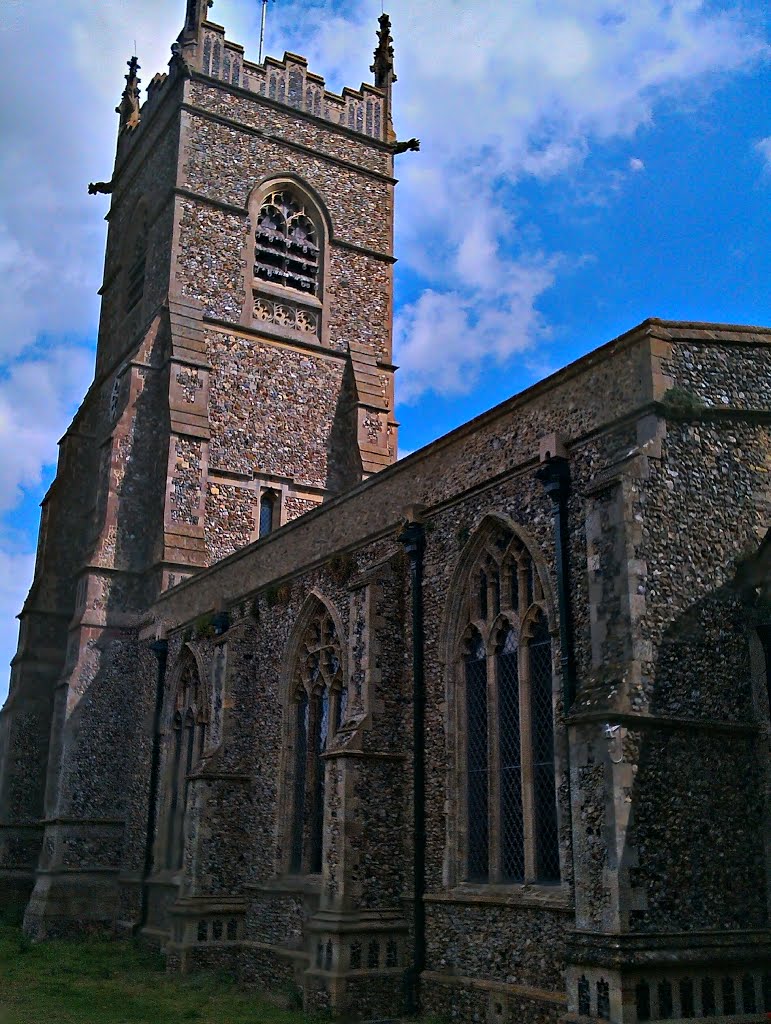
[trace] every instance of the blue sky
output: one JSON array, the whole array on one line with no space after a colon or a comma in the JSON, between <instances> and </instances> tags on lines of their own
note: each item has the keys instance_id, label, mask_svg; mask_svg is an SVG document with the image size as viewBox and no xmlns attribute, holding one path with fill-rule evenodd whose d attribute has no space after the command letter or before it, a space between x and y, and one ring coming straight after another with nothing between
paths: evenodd
<instances>
[{"instance_id":1,"label":"blue sky","mask_svg":"<svg viewBox=\"0 0 771 1024\"><path fill-rule=\"evenodd\" d=\"M394 92L398 135L421 137L422 151L398 160L396 306L397 395L403 451L415 449L650 316L770 325L768 224L771 183L771 18L762 0L716 3L693 0L520 0L516 3L394 0L388 6L393 19L399 81ZM0 281L5 329L0 336L0 662L7 663L16 645L15 620L31 578L39 503L54 473L57 442L91 379L107 199L86 196L86 182L110 177L122 76L135 39L145 85L164 64L185 12L183 0L20 2L6 4L0 33L3 148L0 158ZM266 52L280 56L284 49L302 53L335 91L368 79L380 2L278 0L270 6ZM217 0L211 15L256 60L260 6L256 0ZM29 54L40 54L34 75L29 74Z\"/></svg>"}]
</instances>

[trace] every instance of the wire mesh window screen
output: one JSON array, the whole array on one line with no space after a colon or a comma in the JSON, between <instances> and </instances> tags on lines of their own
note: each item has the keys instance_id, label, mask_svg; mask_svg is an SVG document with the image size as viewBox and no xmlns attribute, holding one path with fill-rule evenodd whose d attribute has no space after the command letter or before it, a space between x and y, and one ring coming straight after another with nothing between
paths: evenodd
<instances>
[{"instance_id":1,"label":"wire mesh window screen","mask_svg":"<svg viewBox=\"0 0 771 1024\"><path fill-rule=\"evenodd\" d=\"M307 695L303 692L296 705L295 762L292 841L290 866L293 873L301 872L304 840L305 794L306 787L309 711L309 703Z\"/></svg>"},{"instance_id":2,"label":"wire mesh window screen","mask_svg":"<svg viewBox=\"0 0 771 1024\"><path fill-rule=\"evenodd\" d=\"M522 882L525 876L523 805L522 794L522 768L520 722L519 656L517 639L513 630L509 629L500 643L497 661L498 718L499 722L500 820L501 876L503 881Z\"/></svg>"},{"instance_id":3,"label":"wire mesh window screen","mask_svg":"<svg viewBox=\"0 0 771 1024\"><path fill-rule=\"evenodd\" d=\"M536 871L539 882L557 882L560 878L554 756L554 727L552 697L552 663L551 642L545 617L541 614L534 625L528 649L531 709L535 833L536 843Z\"/></svg>"},{"instance_id":4,"label":"wire mesh window screen","mask_svg":"<svg viewBox=\"0 0 771 1024\"><path fill-rule=\"evenodd\" d=\"M329 727L329 690L326 685L323 690L314 696L315 750L314 777L314 793L312 803L312 813L310 843L310 873L320 873L322 868L324 800L325 788L325 763L322 756L326 749Z\"/></svg>"},{"instance_id":5,"label":"wire mesh window screen","mask_svg":"<svg viewBox=\"0 0 771 1024\"><path fill-rule=\"evenodd\" d=\"M551 638L543 605L545 589L530 554L512 533L501 531L490 536L468 577L471 590L466 608L468 616L462 658L462 678L465 733L459 750L466 811L463 875L468 881L506 883L537 882L550 885L560 880L559 843L556 785ZM521 636L521 622L530 624Z\"/></svg>"},{"instance_id":6,"label":"wire mesh window screen","mask_svg":"<svg viewBox=\"0 0 771 1024\"><path fill-rule=\"evenodd\" d=\"M466 703L467 727L468 799L467 809L468 831L468 855L467 872L470 880L487 881L489 874L488 780L489 774L488 743L487 666L484 647L480 637L476 641L466 657Z\"/></svg>"}]
</instances>

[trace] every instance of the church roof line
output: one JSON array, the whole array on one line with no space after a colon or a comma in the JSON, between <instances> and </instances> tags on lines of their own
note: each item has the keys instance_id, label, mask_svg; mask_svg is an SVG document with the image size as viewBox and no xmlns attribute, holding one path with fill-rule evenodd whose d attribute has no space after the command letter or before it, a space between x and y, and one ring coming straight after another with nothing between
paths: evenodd
<instances>
[{"instance_id":1,"label":"church roof line","mask_svg":"<svg viewBox=\"0 0 771 1024\"><path fill-rule=\"evenodd\" d=\"M276 544L288 569L282 579L290 579L311 563L298 554L295 561L290 555L296 545L289 535L300 536L318 516L334 515L334 522L347 522L343 507L353 508L369 488L379 488L378 516L364 517L370 532L364 530L345 537L350 550L392 533L398 510L393 493L432 492L441 475L422 468L428 461L442 459L441 451L458 446L500 421L520 415L526 416L545 396L602 367L609 360L627 354L625 400L629 403L621 420L633 420L658 407L668 382L659 378L660 346L686 343L771 346L771 328L752 326L649 318L634 327L444 435L291 522L281 530L236 551L158 596L155 608L168 607L177 628L202 613L209 592L205 581L223 574L213 588L224 586L236 601L261 590L264 584L255 577L263 545L266 558L273 564L269 550ZM595 423L587 422L583 430L565 439L572 448L621 419L602 404ZM504 450L500 454L501 473L478 471L486 486L520 471L529 463L517 458L513 464ZM237 594L236 576L230 577L230 568L240 561L244 567L250 559L249 585L244 584ZM458 494L454 492L426 502L426 511L442 507L446 500L457 500ZM719 407L716 413L742 415L758 411ZM342 539L330 537L330 550L342 550ZM316 564L324 564L330 554L320 550ZM411 485L393 483L406 472ZM538 460L538 443L536 438L532 462ZM265 569L273 583L277 582L275 571ZM760 413L771 418L771 408ZM635 346L640 348L640 355L634 355ZM541 433L549 433L545 423Z\"/></svg>"}]
</instances>

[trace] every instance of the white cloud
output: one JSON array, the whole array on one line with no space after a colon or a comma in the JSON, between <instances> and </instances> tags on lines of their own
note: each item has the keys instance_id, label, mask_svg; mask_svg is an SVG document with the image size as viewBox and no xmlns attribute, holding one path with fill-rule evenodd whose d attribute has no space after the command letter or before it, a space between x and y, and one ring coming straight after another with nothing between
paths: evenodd
<instances>
[{"instance_id":1,"label":"white cloud","mask_svg":"<svg viewBox=\"0 0 771 1024\"><path fill-rule=\"evenodd\" d=\"M21 609L32 578L34 567L34 552L25 552L6 551L0 545L0 705L5 698L8 682L8 666L16 651L18 636L18 622L15 617Z\"/></svg>"},{"instance_id":2,"label":"white cloud","mask_svg":"<svg viewBox=\"0 0 771 1024\"><path fill-rule=\"evenodd\" d=\"M21 488L34 488L40 485L44 465L56 461L56 441L65 431L75 405L80 398L92 375L92 354L83 348L61 345L50 352L44 351L35 357L12 363L0 381L0 514L14 507L22 497Z\"/></svg>"},{"instance_id":3,"label":"white cloud","mask_svg":"<svg viewBox=\"0 0 771 1024\"><path fill-rule=\"evenodd\" d=\"M764 161L766 170L771 172L771 136L769 136L760 140L756 143L755 147L762 157Z\"/></svg>"},{"instance_id":4,"label":"white cloud","mask_svg":"<svg viewBox=\"0 0 771 1024\"><path fill-rule=\"evenodd\" d=\"M719 10L699 0L582 0L554 0L546 6L537 0L502 5L498 0L478 0L471 11L461 0L443 0L439 29L437 5L411 0L392 0L398 82L395 93L395 115L400 137L420 136L423 152L399 158L397 242L400 259L423 276L431 291L399 314L397 326L400 402L413 400L428 388L444 393L471 387L484 360L508 358L541 340L542 323L533 308L555 278L553 258L543 257L551 272L533 275L533 258L523 237L529 234L511 219L517 184L527 177L543 180L576 175L591 150L612 139L628 139L652 124L658 103L701 102L722 75L744 69L769 52L757 27L745 20L739 4ZM370 9L342 18L328 2L313 3L316 19L300 13L303 4L287 2L270 8L271 38L307 55L310 63L335 89L365 79L373 40ZM618 192L627 173L645 169L639 158L632 157L607 176L607 193ZM510 280L520 278L529 283L517 292L517 320L511 319ZM593 189L593 202L607 199Z\"/></svg>"}]
</instances>

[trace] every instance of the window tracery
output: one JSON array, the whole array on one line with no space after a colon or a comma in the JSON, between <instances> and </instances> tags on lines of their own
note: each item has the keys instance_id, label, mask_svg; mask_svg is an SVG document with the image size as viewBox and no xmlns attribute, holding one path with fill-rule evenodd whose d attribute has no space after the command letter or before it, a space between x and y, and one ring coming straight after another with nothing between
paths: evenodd
<instances>
[{"instance_id":1,"label":"window tracery","mask_svg":"<svg viewBox=\"0 0 771 1024\"><path fill-rule=\"evenodd\" d=\"M320 340L322 336L323 264L323 235L322 220L311 200L303 197L298 188L283 183L274 187L260 200L256 195L253 211L254 230L251 237L253 273L251 318L254 325L284 335L288 332L304 336L306 340Z\"/></svg>"},{"instance_id":2,"label":"window tracery","mask_svg":"<svg viewBox=\"0 0 771 1024\"><path fill-rule=\"evenodd\" d=\"M166 822L165 867L174 870L181 868L184 846L184 824L190 775L194 767L202 757L206 740L207 720L204 695L196 666L191 657L187 658L177 688L170 734L170 754L167 778L169 783L168 790Z\"/></svg>"},{"instance_id":3,"label":"window tracery","mask_svg":"<svg viewBox=\"0 0 771 1024\"><path fill-rule=\"evenodd\" d=\"M319 248L316 228L304 205L288 187L269 193L262 204L258 215L255 236L255 252L254 273L256 278L295 289L310 295L317 295L319 271Z\"/></svg>"},{"instance_id":4,"label":"window tracery","mask_svg":"<svg viewBox=\"0 0 771 1024\"><path fill-rule=\"evenodd\" d=\"M342 653L335 625L328 610L320 604L301 638L294 680L294 772L290 869L292 873L319 873L322 867L325 782L325 763L323 757L331 737L344 720L347 703L347 689L343 686Z\"/></svg>"},{"instance_id":5,"label":"window tracery","mask_svg":"<svg viewBox=\"0 0 771 1024\"><path fill-rule=\"evenodd\" d=\"M467 881L487 883L554 883L560 880L555 771L552 664L552 648L541 581L529 551L517 536L501 528L488 538L470 573L461 638L459 674L463 697L459 702L459 750L463 835L460 870Z\"/></svg>"}]
</instances>

